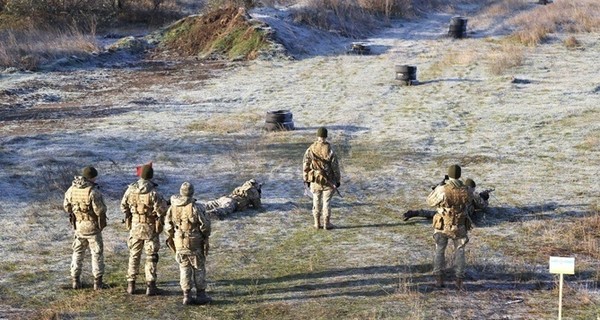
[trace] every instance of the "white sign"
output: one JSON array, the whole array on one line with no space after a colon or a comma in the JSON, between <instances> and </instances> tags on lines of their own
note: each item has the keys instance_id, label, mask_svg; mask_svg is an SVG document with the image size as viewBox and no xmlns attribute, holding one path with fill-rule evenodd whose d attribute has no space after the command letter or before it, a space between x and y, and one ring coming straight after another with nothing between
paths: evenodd
<instances>
[{"instance_id":1,"label":"white sign","mask_svg":"<svg viewBox=\"0 0 600 320\"><path fill-rule=\"evenodd\" d=\"M575 266L575 258L561 257L550 257L549 262L549 272L555 274L570 274L570 275L574 274Z\"/></svg>"}]
</instances>

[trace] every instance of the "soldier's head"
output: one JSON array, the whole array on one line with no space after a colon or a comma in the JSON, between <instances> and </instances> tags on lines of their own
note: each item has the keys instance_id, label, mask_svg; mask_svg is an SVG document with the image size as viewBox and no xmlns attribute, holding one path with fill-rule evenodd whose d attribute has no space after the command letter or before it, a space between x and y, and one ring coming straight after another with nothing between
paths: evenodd
<instances>
[{"instance_id":1,"label":"soldier's head","mask_svg":"<svg viewBox=\"0 0 600 320\"><path fill-rule=\"evenodd\" d=\"M92 166L88 166L82 169L82 176L88 180L93 181L97 177L98 173L96 169Z\"/></svg>"},{"instance_id":2,"label":"soldier's head","mask_svg":"<svg viewBox=\"0 0 600 320\"><path fill-rule=\"evenodd\" d=\"M151 165L149 164L143 165L140 173L140 177L143 179L148 180L153 178L153 169Z\"/></svg>"},{"instance_id":3,"label":"soldier's head","mask_svg":"<svg viewBox=\"0 0 600 320\"><path fill-rule=\"evenodd\" d=\"M188 182L185 182L181 185L180 190L180 195L188 197L192 196L194 193L194 188L192 184Z\"/></svg>"},{"instance_id":4,"label":"soldier's head","mask_svg":"<svg viewBox=\"0 0 600 320\"><path fill-rule=\"evenodd\" d=\"M465 185L467 185L469 187L474 189L476 186L476 185L475 181L470 178L467 178L465 181Z\"/></svg>"},{"instance_id":5,"label":"soldier's head","mask_svg":"<svg viewBox=\"0 0 600 320\"><path fill-rule=\"evenodd\" d=\"M328 135L328 131L325 127L321 127L317 129L317 131L316 136L320 138L326 139Z\"/></svg>"},{"instance_id":6,"label":"soldier's head","mask_svg":"<svg viewBox=\"0 0 600 320\"><path fill-rule=\"evenodd\" d=\"M455 165L451 165L448 169L448 174L449 178L455 179L459 179L461 176L461 168L459 165L453 164Z\"/></svg>"}]
</instances>

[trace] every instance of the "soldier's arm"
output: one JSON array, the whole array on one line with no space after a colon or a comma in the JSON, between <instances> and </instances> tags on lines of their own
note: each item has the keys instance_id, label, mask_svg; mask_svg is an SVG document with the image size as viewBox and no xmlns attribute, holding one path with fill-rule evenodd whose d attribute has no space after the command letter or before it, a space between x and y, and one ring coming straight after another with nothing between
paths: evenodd
<instances>
[{"instance_id":1,"label":"soldier's arm","mask_svg":"<svg viewBox=\"0 0 600 320\"><path fill-rule=\"evenodd\" d=\"M71 187L68 187L70 188L66 191L63 203L63 207L65 211L66 212L70 214L72 213L72 208L69 198L70 200L71 194Z\"/></svg>"},{"instance_id":2,"label":"soldier's arm","mask_svg":"<svg viewBox=\"0 0 600 320\"><path fill-rule=\"evenodd\" d=\"M174 233L174 226L172 220L172 212L171 207L169 207L165 215L164 224L164 228L163 232L168 236L166 237L173 237Z\"/></svg>"},{"instance_id":3,"label":"soldier's arm","mask_svg":"<svg viewBox=\"0 0 600 320\"><path fill-rule=\"evenodd\" d=\"M120 205L121 210L127 217L130 213L130 209L129 206L127 202L130 192L130 188L127 188L122 198Z\"/></svg>"},{"instance_id":4,"label":"soldier's arm","mask_svg":"<svg viewBox=\"0 0 600 320\"><path fill-rule=\"evenodd\" d=\"M101 230L107 225L107 218L106 214L107 208L104 202L103 197L101 193L94 188L90 194L91 203L95 214L97 215L98 219L99 226Z\"/></svg>"},{"instance_id":5,"label":"soldier's arm","mask_svg":"<svg viewBox=\"0 0 600 320\"><path fill-rule=\"evenodd\" d=\"M206 210L204 205L200 203L196 204L195 209L197 215L200 222L200 231L203 235L206 238L210 237L211 231L211 222L206 213Z\"/></svg>"},{"instance_id":6,"label":"soldier's arm","mask_svg":"<svg viewBox=\"0 0 600 320\"><path fill-rule=\"evenodd\" d=\"M427 204L432 207L437 207L444 199L443 186L437 186L429 195L427 199Z\"/></svg>"},{"instance_id":7,"label":"soldier's arm","mask_svg":"<svg viewBox=\"0 0 600 320\"><path fill-rule=\"evenodd\" d=\"M334 181L331 181L335 184L337 184L341 182L341 178L339 164L338 159L335 153L334 154L332 150L331 163L332 169L334 177L333 178Z\"/></svg>"},{"instance_id":8,"label":"soldier's arm","mask_svg":"<svg viewBox=\"0 0 600 320\"><path fill-rule=\"evenodd\" d=\"M310 153L310 148L308 148L305 152L303 159L303 180L304 182L308 182L308 174L311 169L310 168L310 164L311 160L309 155Z\"/></svg>"}]
</instances>

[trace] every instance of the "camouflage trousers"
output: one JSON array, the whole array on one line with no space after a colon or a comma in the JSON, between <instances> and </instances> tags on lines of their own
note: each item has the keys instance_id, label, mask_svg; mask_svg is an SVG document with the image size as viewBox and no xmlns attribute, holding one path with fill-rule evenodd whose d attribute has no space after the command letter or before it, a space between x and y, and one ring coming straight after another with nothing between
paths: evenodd
<instances>
[{"instance_id":1,"label":"camouflage trousers","mask_svg":"<svg viewBox=\"0 0 600 320\"><path fill-rule=\"evenodd\" d=\"M208 201L210 202L205 203L206 213L210 215L218 218L222 218L229 215L237 210L237 204L235 200L230 197L224 196L216 200Z\"/></svg>"},{"instance_id":2,"label":"camouflage trousers","mask_svg":"<svg viewBox=\"0 0 600 320\"><path fill-rule=\"evenodd\" d=\"M131 236L128 240L129 256L127 280L130 281L135 281L138 274L142 251L143 250L146 256L145 267L145 279L147 282L156 281L157 275L156 277L157 264L159 259L158 252L160 248L160 244L158 235L151 239L138 239Z\"/></svg>"},{"instance_id":3,"label":"camouflage trousers","mask_svg":"<svg viewBox=\"0 0 600 320\"><path fill-rule=\"evenodd\" d=\"M197 291L206 289L205 272L205 259L204 254L200 252L197 252L193 254L184 254L176 253L176 260L179 264L180 272L180 286L183 291L188 291L195 287Z\"/></svg>"},{"instance_id":4,"label":"camouflage trousers","mask_svg":"<svg viewBox=\"0 0 600 320\"><path fill-rule=\"evenodd\" d=\"M103 277L104 271L103 240L102 235L99 231L97 234L88 236L75 235L72 245L73 250L71 268L70 272L72 277L75 278L80 276L82 272L82 268L85 252L89 246L92 259L92 273L95 278Z\"/></svg>"},{"instance_id":5,"label":"camouflage trousers","mask_svg":"<svg viewBox=\"0 0 600 320\"><path fill-rule=\"evenodd\" d=\"M449 238L447 235L441 232L434 232L433 237L435 241L435 250L433 274L436 275L442 275L445 268L445 253ZM456 278L464 279L465 269L465 246L469 240L468 237L452 239L454 244L454 256L455 272Z\"/></svg>"},{"instance_id":6,"label":"camouflage trousers","mask_svg":"<svg viewBox=\"0 0 600 320\"><path fill-rule=\"evenodd\" d=\"M327 222L331 215L330 207L330 202L334 194L334 189L330 187L326 186L322 186L316 183L311 183L310 188L313 195L313 204L312 213L316 220L320 220L321 214Z\"/></svg>"}]
</instances>

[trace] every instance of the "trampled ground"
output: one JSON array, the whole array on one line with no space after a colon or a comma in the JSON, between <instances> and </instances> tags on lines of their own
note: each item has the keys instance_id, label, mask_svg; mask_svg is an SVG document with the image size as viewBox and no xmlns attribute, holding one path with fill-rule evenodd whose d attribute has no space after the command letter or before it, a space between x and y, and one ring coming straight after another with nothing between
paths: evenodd
<instances>
[{"instance_id":1,"label":"trampled ground","mask_svg":"<svg viewBox=\"0 0 600 320\"><path fill-rule=\"evenodd\" d=\"M577 34L582 46L570 50L562 43L567 34L555 34L539 47L527 48L523 65L496 76L489 67L507 26L470 7L459 12L438 12L413 21L398 21L364 41L374 54L363 56L345 54L349 40L337 37L310 37L315 32L295 26L265 9L253 13L283 34L296 37L295 60L276 59L230 64L189 61L108 61L105 67L0 75L0 253L0 317L117 318L158 318L377 319L550 319L557 316L556 277L548 273L548 256L575 256L576 275L566 277L563 317L575 319L593 319L600 315L599 230L600 98L599 33ZM160 250L159 283L163 296L126 295L127 234L117 205L127 184L135 180L135 165L154 162L156 181L165 195L176 193L183 180L192 181L201 201L217 198L251 177L263 182L264 212L249 210L213 224L212 250L207 263L209 291L216 303L207 307L181 307L177 265L166 247ZM433 243L429 221L417 219L403 222L400 215L406 210L424 208L430 186L439 181L450 164L461 163L464 177L474 178L480 188L495 187L489 211L477 221L468 245L467 293L434 289L431 274ZM88 258L83 278L88 288L76 292L68 290L72 232L62 208L62 194L75 172L91 163L100 171L99 181L109 209L109 224L104 233L108 289L98 293L90 289L91 278ZM328 127L342 166L342 198L334 198L333 222L339 227L329 233L311 229L310 200L302 195L301 158L319 126ZM261 131L266 110L291 109L297 131L274 133ZM445 36L448 20L456 13L467 14L471 28L468 39L454 40ZM417 65L419 86L401 86L394 80L396 63Z\"/></svg>"}]
</instances>

